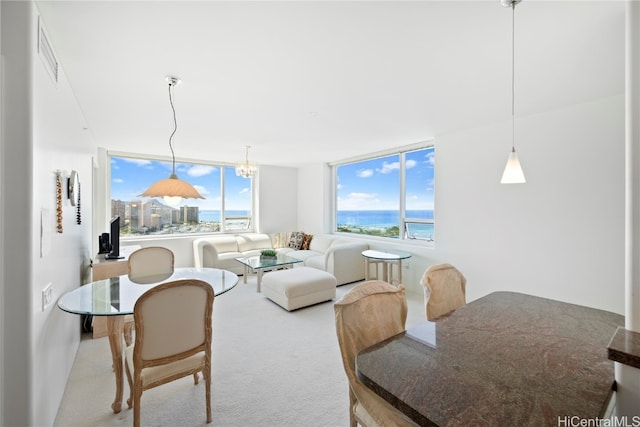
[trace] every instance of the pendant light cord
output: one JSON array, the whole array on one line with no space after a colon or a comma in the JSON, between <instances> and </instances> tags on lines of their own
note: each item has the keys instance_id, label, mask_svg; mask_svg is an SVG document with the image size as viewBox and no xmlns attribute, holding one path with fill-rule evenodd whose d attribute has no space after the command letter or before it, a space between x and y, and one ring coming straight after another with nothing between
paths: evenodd
<instances>
[{"instance_id":1,"label":"pendant light cord","mask_svg":"<svg viewBox=\"0 0 640 427\"><path fill-rule=\"evenodd\" d=\"M171 89L175 85L170 82L168 86L169 94L169 99L173 114L174 127L173 131L170 136L169 141L169 145L172 155L172 176L175 176L175 156L173 147L172 143L172 139L177 130L177 124L176 113L172 98L172 93Z\"/></svg>"},{"instance_id":2,"label":"pendant light cord","mask_svg":"<svg viewBox=\"0 0 640 427\"><path fill-rule=\"evenodd\" d=\"M512 4L512 86L512 101L511 105L512 119L512 151L515 151L515 8L516 4L514 1Z\"/></svg>"}]
</instances>

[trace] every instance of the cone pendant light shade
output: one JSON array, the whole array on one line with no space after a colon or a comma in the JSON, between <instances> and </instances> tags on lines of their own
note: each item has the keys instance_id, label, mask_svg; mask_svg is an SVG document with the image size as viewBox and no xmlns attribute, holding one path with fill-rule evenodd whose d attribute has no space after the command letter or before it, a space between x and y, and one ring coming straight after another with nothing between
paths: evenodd
<instances>
[{"instance_id":1,"label":"cone pendant light shade","mask_svg":"<svg viewBox=\"0 0 640 427\"><path fill-rule=\"evenodd\" d=\"M513 149L509 155L505 169L502 176L501 182L502 184L517 183L524 183L526 182L515 148L511 148Z\"/></svg>"},{"instance_id":2,"label":"cone pendant light shade","mask_svg":"<svg viewBox=\"0 0 640 427\"><path fill-rule=\"evenodd\" d=\"M158 181L153 184L143 193L139 196L146 197L163 197L166 203L174 206L179 204L183 198L195 198L204 199L196 189L189 183L178 178L175 172L175 157L172 143L172 139L177 129L177 125L175 109L173 105L172 96L172 88L181 82L177 77L167 77L166 79L169 85L169 100L173 113L174 125L174 129L169 139L169 145L172 155L172 173L169 178Z\"/></svg>"},{"instance_id":3,"label":"cone pendant light shade","mask_svg":"<svg viewBox=\"0 0 640 427\"><path fill-rule=\"evenodd\" d=\"M507 163L501 179L501 183L504 184L525 183L526 182L515 148L515 6L522 1L520 0L501 0L502 7L503 6L512 8L512 86L512 101L511 105L512 125L512 149L509 155Z\"/></svg>"}]
</instances>

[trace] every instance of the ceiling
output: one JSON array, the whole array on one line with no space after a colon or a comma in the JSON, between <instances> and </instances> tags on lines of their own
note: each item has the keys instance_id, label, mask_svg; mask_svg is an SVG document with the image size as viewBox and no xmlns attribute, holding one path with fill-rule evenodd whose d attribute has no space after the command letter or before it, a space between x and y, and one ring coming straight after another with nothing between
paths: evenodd
<instances>
[{"instance_id":1,"label":"ceiling","mask_svg":"<svg viewBox=\"0 0 640 427\"><path fill-rule=\"evenodd\" d=\"M511 119L511 9L502 7L499 1L263 1L36 1L48 35L85 118L87 131L99 146L118 151L170 156L168 141L173 125L165 77L172 74L183 81L173 92L179 128L173 140L177 158L237 162L244 158L245 145L251 145L250 160L263 164L290 166L335 161L423 141L458 130ZM525 0L515 8L515 117L624 93L624 1L557 1Z\"/></svg>"}]
</instances>

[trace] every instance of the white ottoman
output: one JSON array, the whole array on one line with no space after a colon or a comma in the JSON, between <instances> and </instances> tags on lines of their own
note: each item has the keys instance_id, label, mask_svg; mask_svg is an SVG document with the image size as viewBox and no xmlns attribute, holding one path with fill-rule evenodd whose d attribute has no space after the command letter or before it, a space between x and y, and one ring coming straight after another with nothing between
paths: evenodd
<instances>
[{"instance_id":1,"label":"white ottoman","mask_svg":"<svg viewBox=\"0 0 640 427\"><path fill-rule=\"evenodd\" d=\"M265 274L262 279L261 290L265 296L285 309L289 311L314 304L331 300L335 298L337 281L335 277L329 273L315 268L307 267L298 267L294 268L270 272Z\"/></svg>"}]
</instances>

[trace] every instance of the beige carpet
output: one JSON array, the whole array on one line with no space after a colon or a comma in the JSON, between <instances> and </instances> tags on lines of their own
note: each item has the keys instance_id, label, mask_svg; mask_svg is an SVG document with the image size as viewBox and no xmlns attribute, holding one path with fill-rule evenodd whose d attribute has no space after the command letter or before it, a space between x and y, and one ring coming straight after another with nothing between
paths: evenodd
<instances>
[{"instance_id":1,"label":"beige carpet","mask_svg":"<svg viewBox=\"0 0 640 427\"><path fill-rule=\"evenodd\" d=\"M235 289L215 299L214 308L212 394L213 426L263 427L298 426L348 426L348 396L347 381L341 361L335 330L333 303L329 302L288 312L256 292L255 277L250 277L248 284L239 283ZM125 378L125 396L122 413L114 414L110 407L114 397L115 387L107 338L91 339L87 333L81 343L54 426L132 426L133 414L126 406L129 390ZM194 386L191 378L186 378L144 392L142 396L141 417L143 426L206 426L204 384ZM409 313L407 328L425 320L424 307L421 295L409 295ZM353 285L337 287L337 299L346 293Z\"/></svg>"}]
</instances>

